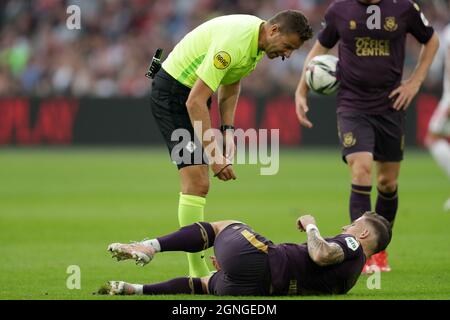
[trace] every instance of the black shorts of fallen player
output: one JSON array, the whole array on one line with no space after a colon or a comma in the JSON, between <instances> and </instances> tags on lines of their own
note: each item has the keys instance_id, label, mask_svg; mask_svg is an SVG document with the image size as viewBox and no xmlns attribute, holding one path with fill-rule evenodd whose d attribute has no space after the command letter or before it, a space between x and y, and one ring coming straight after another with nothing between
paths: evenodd
<instances>
[{"instance_id":1,"label":"black shorts of fallen player","mask_svg":"<svg viewBox=\"0 0 450 320\"><path fill-rule=\"evenodd\" d=\"M338 134L342 149L342 160L347 163L346 156L353 153L360 152L371 152L375 161L386 162L398 162L403 160L403 156L405 140L405 126L406 120L404 111L393 111L385 114L368 114L352 112L348 112L338 113L337 120Z\"/></svg>"},{"instance_id":2,"label":"black shorts of fallen player","mask_svg":"<svg viewBox=\"0 0 450 320\"><path fill-rule=\"evenodd\" d=\"M220 296L224 295L239 296L263 296L270 295L271 280L269 263L267 251L269 246L272 242L264 237L256 233L247 225L240 223L236 223L228 226L217 235L214 246L214 253L221 268L221 270L213 274L210 279L208 285L209 293Z\"/></svg>"},{"instance_id":3,"label":"black shorts of fallen player","mask_svg":"<svg viewBox=\"0 0 450 320\"><path fill-rule=\"evenodd\" d=\"M152 83L151 96L150 95L152 112L161 133L167 145L172 161L177 165L178 169L193 165L197 165L208 164L202 145L196 136L186 107L186 103L191 89L183 85L175 79L162 68L161 68ZM211 105L211 99L209 99L207 104L209 109Z\"/></svg>"}]
</instances>

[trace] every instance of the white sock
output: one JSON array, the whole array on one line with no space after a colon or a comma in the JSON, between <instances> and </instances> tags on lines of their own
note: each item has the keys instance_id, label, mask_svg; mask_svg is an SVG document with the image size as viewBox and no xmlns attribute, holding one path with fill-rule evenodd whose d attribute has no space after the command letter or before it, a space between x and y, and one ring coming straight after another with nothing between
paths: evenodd
<instances>
[{"instance_id":1,"label":"white sock","mask_svg":"<svg viewBox=\"0 0 450 320\"><path fill-rule=\"evenodd\" d=\"M159 241L156 239L152 239L150 240L146 240L141 242L143 245L151 247L157 252L159 252L161 251L161 247Z\"/></svg>"},{"instance_id":2,"label":"white sock","mask_svg":"<svg viewBox=\"0 0 450 320\"><path fill-rule=\"evenodd\" d=\"M139 295L143 295L143 285L139 284L131 284L131 285L134 289L134 294Z\"/></svg>"},{"instance_id":3,"label":"white sock","mask_svg":"<svg viewBox=\"0 0 450 320\"><path fill-rule=\"evenodd\" d=\"M450 179L450 147L449 143L445 140L444 139L440 139L430 145L429 148L430 152L435 160L439 165L440 167L444 169L444 170Z\"/></svg>"}]
</instances>

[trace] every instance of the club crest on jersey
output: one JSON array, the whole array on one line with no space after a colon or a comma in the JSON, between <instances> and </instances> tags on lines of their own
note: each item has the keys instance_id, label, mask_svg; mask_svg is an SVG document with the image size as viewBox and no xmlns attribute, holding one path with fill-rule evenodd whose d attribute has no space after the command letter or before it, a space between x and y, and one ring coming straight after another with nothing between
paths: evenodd
<instances>
[{"instance_id":1,"label":"club crest on jersey","mask_svg":"<svg viewBox=\"0 0 450 320\"><path fill-rule=\"evenodd\" d=\"M353 237L346 237L345 240L347 244L348 248L349 248L354 251L358 250L359 244Z\"/></svg>"},{"instance_id":2,"label":"club crest on jersey","mask_svg":"<svg viewBox=\"0 0 450 320\"><path fill-rule=\"evenodd\" d=\"M354 20L350 20L349 25L349 29L351 30L355 30L357 26L356 21Z\"/></svg>"},{"instance_id":3,"label":"club crest on jersey","mask_svg":"<svg viewBox=\"0 0 450 320\"><path fill-rule=\"evenodd\" d=\"M230 65L231 61L231 57L228 53L224 51L220 51L215 55L213 60L214 66L218 69L222 70L227 68Z\"/></svg>"},{"instance_id":4,"label":"club crest on jersey","mask_svg":"<svg viewBox=\"0 0 450 320\"><path fill-rule=\"evenodd\" d=\"M391 32L396 31L398 27L398 24L396 22L395 17L386 17L385 20L384 29Z\"/></svg>"},{"instance_id":5,"label":"club crest on jersey","mask_svg":"<svg viewBox=\"0 0 450 320\"><path fill-rule=\"evenodd\" d=\"M356 138L354 137L352 132L348 132L343 134L343 146L347 148L354 146L356 143Z\"/></svg>"}]
</instances>

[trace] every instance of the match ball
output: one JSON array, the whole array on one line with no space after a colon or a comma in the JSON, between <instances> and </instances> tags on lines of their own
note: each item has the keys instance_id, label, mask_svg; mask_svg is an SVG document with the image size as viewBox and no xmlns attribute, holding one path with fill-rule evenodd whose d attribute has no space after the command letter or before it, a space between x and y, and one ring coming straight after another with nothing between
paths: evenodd
<instances>
[{"instance_id":1,"label":"match ball","mask_svg":"<svg viewBox=\"0 0 450 320\"><path fill-rule=\"evenodd\" d=\"M310 60L307 66L305 76L306 82L309 88L315 92L319 94L326 95L330 95L336 92L339 87L339 82L336 77L336 70L338 58L332 55L319 55Z\"/></svg>"}]
</instances>

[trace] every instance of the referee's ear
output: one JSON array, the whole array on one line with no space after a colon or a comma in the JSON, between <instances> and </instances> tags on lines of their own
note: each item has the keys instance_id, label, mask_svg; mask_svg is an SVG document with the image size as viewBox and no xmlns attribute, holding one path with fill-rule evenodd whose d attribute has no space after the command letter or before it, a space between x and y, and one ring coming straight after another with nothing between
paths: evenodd
<instances>
[{"instance_id":1,"label":"referee's ear","mask_svg":"<svg viewBox=\"0 0 450 320\"><path fill-rule=\"evenodd\" d=\"M269 31L270 29L269 35L272 36L275 34L280 32L280 26L276 23L271 25L270 24L270 28Z\"/></svg>"}]
</instances>

